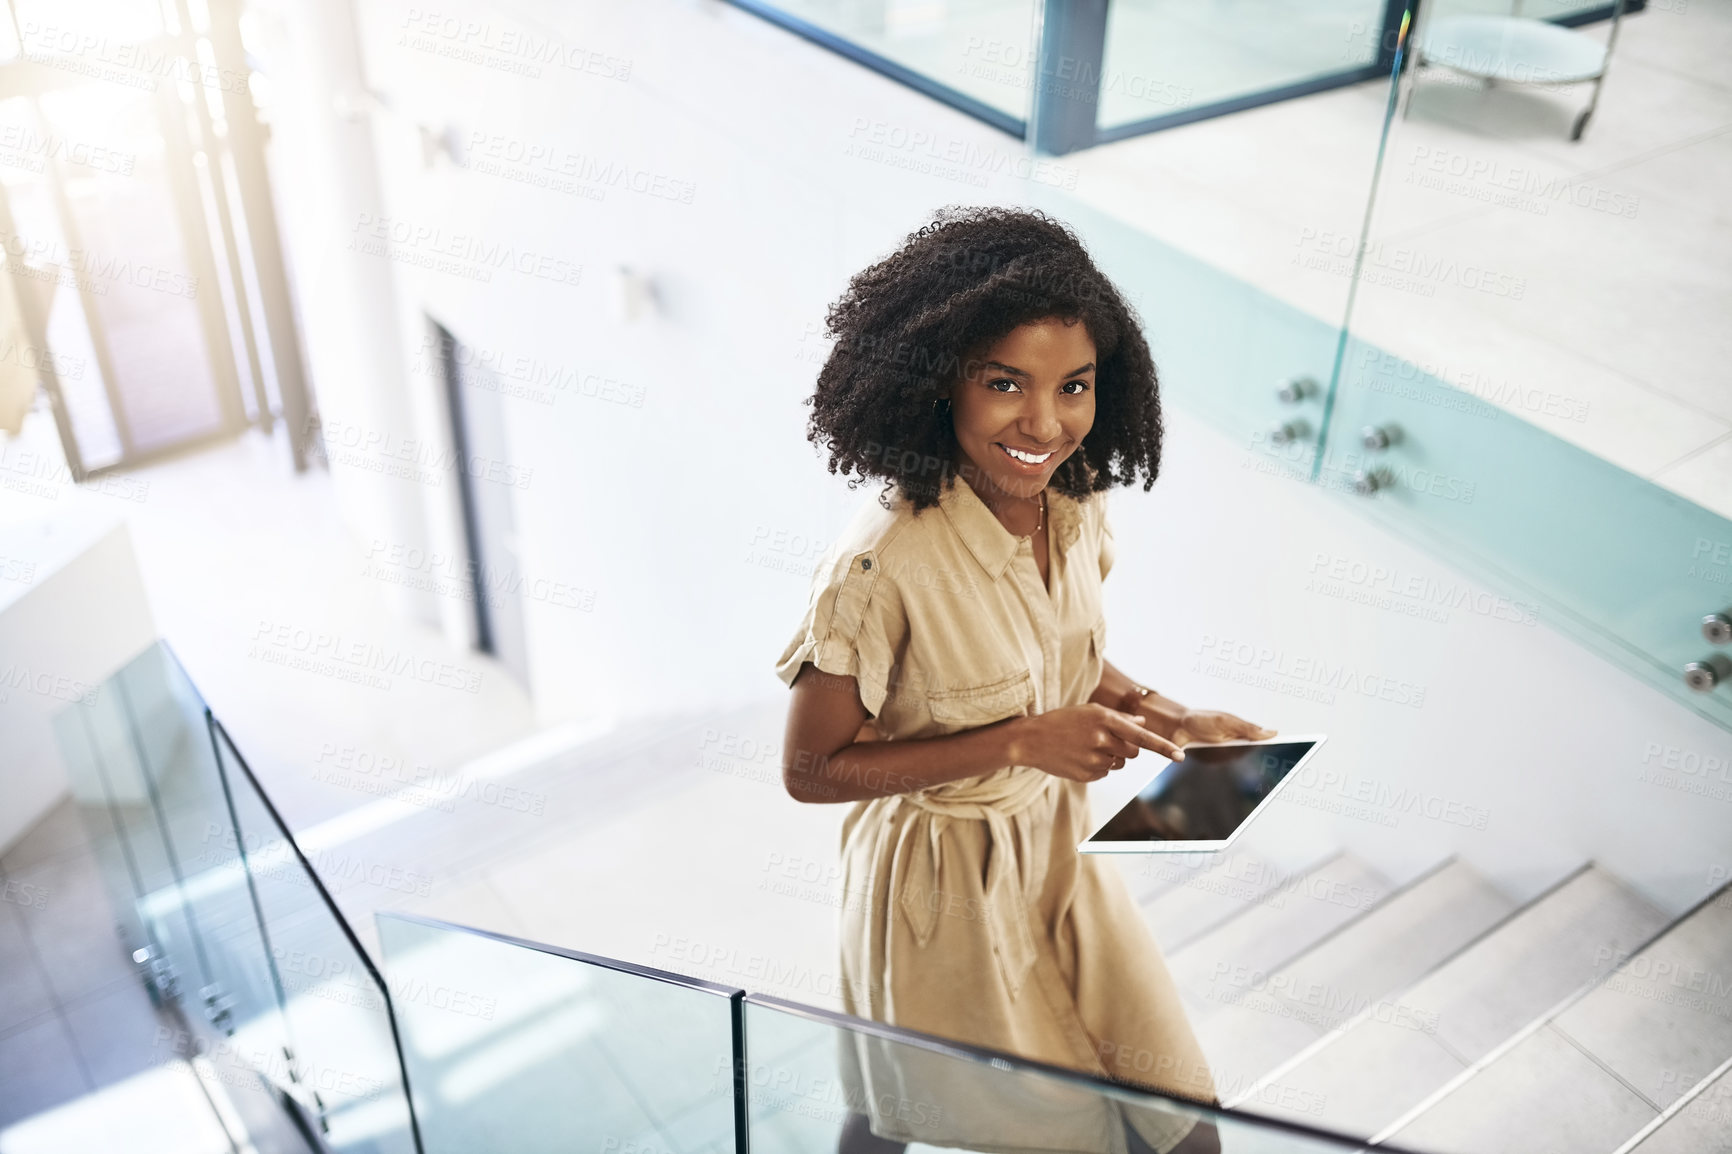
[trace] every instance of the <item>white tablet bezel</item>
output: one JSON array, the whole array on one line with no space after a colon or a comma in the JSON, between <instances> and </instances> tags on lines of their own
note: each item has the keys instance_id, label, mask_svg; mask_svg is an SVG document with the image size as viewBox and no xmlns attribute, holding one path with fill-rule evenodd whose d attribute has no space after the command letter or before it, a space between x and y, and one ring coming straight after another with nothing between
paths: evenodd
<instances>
[{"instance_id":1,"label":"white tablet bezel","mask_svg":"<svg viewBox=\"0 0 1732 1154\"><path fill-rule=\"evenodd\" d=\"M1211 747L1258 746L1311 742L1311 747L1227 838L1222 840L1180 841L1092 842L1092 838L1161 773L1174 763L1170 760L1153 774L1148 775L1137 789L1112 808L1106 817L1094 822L1087 838L1077 846L1080 853L1148 853L1217 852L1229 847L1273 800L1300 772L1325 744L1327 736L1323 734L1279 734L1273 738L1262 740L1239 740L1193 744Z\"/></svg>"}]
</instances>

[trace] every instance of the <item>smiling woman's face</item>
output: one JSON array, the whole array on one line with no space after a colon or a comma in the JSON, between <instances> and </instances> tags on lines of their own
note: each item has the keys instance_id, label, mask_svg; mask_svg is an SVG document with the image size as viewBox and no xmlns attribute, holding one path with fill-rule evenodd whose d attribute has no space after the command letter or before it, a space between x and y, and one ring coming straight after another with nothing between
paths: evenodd
<instances>
[{"instance_id":1,"label":"smiling woman's face","mask_svg":"<svg viewBox=\"0 0 1732 1154\"><path fill-rule=\"evenodd\" d=\"M1079 448L1095 419L1096 346L1083 323L1050 318L1021 325L977 357L951 393L951 412L965 478L977 491L989 488L988 500L1002 496L1032 498L1045 488L1057 467Z\"/></svg>"}]
</instances>

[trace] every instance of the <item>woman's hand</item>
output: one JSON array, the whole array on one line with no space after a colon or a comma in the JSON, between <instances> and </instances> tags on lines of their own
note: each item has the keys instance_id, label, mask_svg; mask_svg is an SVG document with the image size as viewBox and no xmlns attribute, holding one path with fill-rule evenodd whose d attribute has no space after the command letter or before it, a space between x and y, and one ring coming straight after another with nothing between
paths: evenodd
<instances>
[{"instance_id":1,"label":"woman's hand","mask_svg":"<svg viewBox=\"0 0 1732 1154\"><path fill-rule=\"evenodd\" d=\"M1036 716L1015 719L1011 748L1013 764L1032 766L1064 779L1087 782L1099 780L1146 748L1177 761L1184 756L1178 745L1142 726L1143 718L1094 703L1059 708Z\"/></svg>"},{"instance_id":2,"label":"woman's hand","mask_svg":"<svg viewBox=\"0 0 1732 1154\"><path fill-rule=\"evenodd\" d=\"M1277 731L1264 728L1227 713L1216 711L1185 710L1172 733L1172 741L1180 746L1197 743L1207 743L1241 739L1264 740L1275 736Z\"/></svg>"}]
</instances>

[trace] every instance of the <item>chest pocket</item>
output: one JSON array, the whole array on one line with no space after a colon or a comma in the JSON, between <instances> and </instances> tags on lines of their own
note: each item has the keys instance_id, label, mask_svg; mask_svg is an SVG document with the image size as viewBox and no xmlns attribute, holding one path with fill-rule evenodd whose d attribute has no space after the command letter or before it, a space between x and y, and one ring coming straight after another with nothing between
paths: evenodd
<instances>
[{"instance_id":1,"label":"chest pocket","mask_svg":"<svg viewBox=\"0 0 1732 1154\"><path fill-rule=\"evenodd\" d=\"M1029 671L1024 669L997 680L973 686L928 690L927 707L933 719L942 724L973 728L1009 717L1026 714L1034 699L1034 686Z\"/></svg>"}]
</instances>

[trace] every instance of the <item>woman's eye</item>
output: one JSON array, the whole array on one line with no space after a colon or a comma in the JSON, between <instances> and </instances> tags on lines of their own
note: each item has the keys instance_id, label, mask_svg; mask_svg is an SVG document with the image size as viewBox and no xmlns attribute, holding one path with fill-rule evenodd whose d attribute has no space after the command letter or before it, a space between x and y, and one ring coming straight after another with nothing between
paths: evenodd
<instances>
[{"instance_id":1,"label":"woman's eye","mask_svg":"<svg viewBox=\"0 0 1732 1154\"><path fill-rule=\"evenodd\" d=\"M988 387L1001 392L1005 392L1019 387L1015 381L1005 378L988 381ZM1003 389L999 388L1000 385L1009 387Z\"/></svg>"},{"instance_id":2,"label":"woman's eye","mask_svg":"<svg viewBox=\"0 0 1732 1154\"><path fill-rule=\"evenodd\" d=\"M1066 382L1065 388L1068 389L1072 386L1077 386L1076 392L1071 395L1078 395L1089 388L1088 382L1078 380Z\"/></svg>"}]
</instances>

